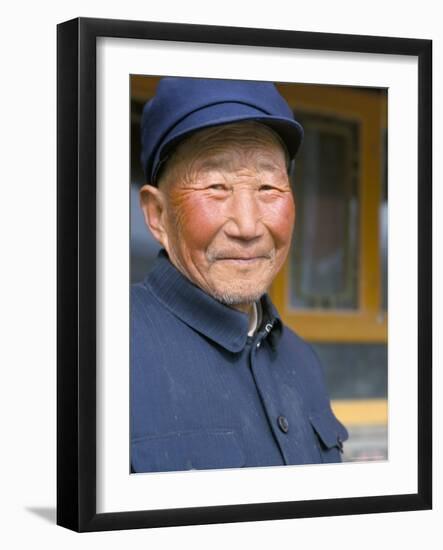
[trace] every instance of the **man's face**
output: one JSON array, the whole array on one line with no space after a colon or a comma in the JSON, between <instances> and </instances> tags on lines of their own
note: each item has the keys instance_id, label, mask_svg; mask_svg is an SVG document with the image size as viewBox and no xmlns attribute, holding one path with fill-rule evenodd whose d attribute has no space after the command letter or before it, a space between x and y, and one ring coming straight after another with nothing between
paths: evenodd
<instances>
[{"instance_id":1,"label":"man's face","mask_svg":"<svg viewBox=\"0 0 443 550\"><path fill-rule=\"evenodd\" d=\"M170 162L165 180L160 186L160 192L166 196L164 218L165 233L162 241L173 264L196 285L221 302L246 311L251 303L259 299L267 290L286 259L290 245L295 216L294 199L287 174L285 153L276 136L268 129L256 123L245 123L201 131L180 144Z\"/></svg>"}]
</instances>

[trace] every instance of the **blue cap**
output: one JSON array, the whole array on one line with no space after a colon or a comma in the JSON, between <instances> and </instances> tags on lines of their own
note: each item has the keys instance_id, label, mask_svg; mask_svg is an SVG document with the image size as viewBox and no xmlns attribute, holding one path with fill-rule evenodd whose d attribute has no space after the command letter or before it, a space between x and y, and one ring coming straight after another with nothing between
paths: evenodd
<instances>
[{"instance_id":1,"label":"blue cap","mask_svg":"<svg viewBox=\"0 0 443 550\"><path fill-rule=\"evenodd\" d=\"M166 161L170 152L183 138L200 129L248 120L252 120L265 124L277 133L285 145L292 160L298 150L303 137L303 128L294 118L292 111L273 83L265 82L190 78L175 78L169 77L160 80L154 97L145 104L143 111L141 125L141 135L142 147L141 160L147 183L155 185L160 166Z\"/></svg>"}]
</instances>

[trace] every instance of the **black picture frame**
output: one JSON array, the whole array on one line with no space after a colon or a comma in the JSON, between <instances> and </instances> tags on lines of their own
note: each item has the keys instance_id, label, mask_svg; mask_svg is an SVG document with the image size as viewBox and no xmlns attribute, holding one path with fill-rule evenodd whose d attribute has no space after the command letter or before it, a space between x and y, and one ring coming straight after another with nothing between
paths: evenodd
<instances>
[{"instance_id":1,"label":"black picture frame","mask_svg":"<svg viewBox=\"0 0 443 550\"><path fill-rule=\"evenodd\" d=\"M57 491L57 524L78 532L311 517L431 509L432 503L432 181L432 40L337 34L151 22L79 18L58 24L57 35L57 177L58 187L57 210ZM97 37L107 37L287 48L416 56L418 60L418 355L418 489L416 494L219 506L157 510L124 511L113 513L97 513L96 506L96 322L96 254L96 41Z\"/></svg>"}]
</instances>

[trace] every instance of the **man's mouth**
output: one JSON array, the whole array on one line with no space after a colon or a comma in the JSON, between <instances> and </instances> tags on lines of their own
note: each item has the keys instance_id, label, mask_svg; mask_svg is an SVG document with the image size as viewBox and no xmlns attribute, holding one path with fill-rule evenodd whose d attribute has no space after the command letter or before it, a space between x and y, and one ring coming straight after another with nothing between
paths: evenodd
<instances>
[{"instance_id":1,"label":"man's mouth","mask_svg":"<svg viewBox=\"0 0 443 550\"><path fill-rule=\"evenodd\" d=\"M275 250L271 249L270 251L257 251L255 252L251 250L247 251L246 250L230 251L229 250L223 251L221 250L207 253L207 260L212 264L216 263L239 266L250 266L266 261L272 261L275 256Z\"/></svg>"},{"instance_id":2,"label":"man's mouth","mask_svg":"<svg viewBox=\"0 0 443 550\"><path fill-rule=\"evenodd\" d=\"M258 256L225 256L217 258L216 257L216 261L229 262L247 265L252 263L266 259L269 259L269 256L260 255Z\"/></svg>"}]
</instances>

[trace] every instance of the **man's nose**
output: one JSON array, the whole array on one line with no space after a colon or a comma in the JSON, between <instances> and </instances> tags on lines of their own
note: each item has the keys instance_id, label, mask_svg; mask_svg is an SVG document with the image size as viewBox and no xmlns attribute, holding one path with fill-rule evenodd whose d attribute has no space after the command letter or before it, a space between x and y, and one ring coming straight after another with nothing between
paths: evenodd
<instances>
[{"instance_id":1,"label":"man's nose","mask_svg":"<svg viewBox=\"0 0 443 550\"><path fill-rule=\"evenodd\" d=\"M233 194L227 206L228 210L227 215L229 221L225 226L225 233L232 238L236 238L246 240L250 240L258 238L263 235L262 215L262 211L257 197L255 191L251 190L236 190Z\"/></svg>"}]
</instances>

